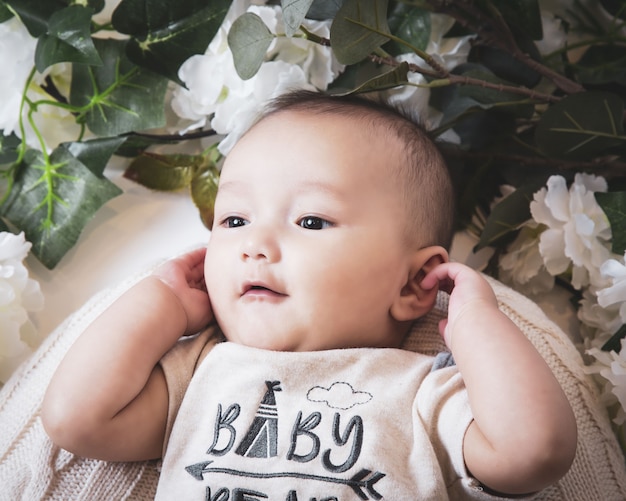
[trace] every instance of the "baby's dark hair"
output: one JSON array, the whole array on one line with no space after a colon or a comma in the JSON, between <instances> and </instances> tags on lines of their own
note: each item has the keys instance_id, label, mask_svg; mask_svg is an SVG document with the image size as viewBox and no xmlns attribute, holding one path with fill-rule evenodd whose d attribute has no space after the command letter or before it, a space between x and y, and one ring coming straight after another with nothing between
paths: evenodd
<instances>
[{"instance_id":1,"label":"baby's dark hair","mask_svg":"<svg viewBox=\"0 0 626 501\"><path fill-rule=\"evenodd\" d=\"M314 114L331 114L356 119L362 122L368 132L378 137L387 133L397 138L405 147L405 161L394 171L406 202L408 215L407 236L409 241L423 247L434 245L439 245L448 249L451 243L454 223L454 193L448 169L441 153L422 125L398 110L384 103L356 96L334 96L322 93L298 90L283 94L270 102L260 120L287 111Z\"/></svg>"}]
</instances>

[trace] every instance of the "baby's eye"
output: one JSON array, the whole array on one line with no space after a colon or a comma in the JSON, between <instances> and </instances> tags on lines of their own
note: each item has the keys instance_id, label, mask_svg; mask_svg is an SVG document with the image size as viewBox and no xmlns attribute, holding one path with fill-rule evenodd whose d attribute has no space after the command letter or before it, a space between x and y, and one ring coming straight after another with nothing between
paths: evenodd
<instances>
[{"instance_id":1,"label":"baby's eye","mask_svg":"<svg viewBox=\"0 0 626 501\"><path fill-rule=\"evenodd\" d=\"M298 221L298 225L306 229L315 230L319 230L332 227L333 223L330 222L319 217L313 216L305 216Z\"/></svg>"},{"instance_id":2,"label":"baby's eye","mask_svg":"<svg viewBox=\"0 0 626 501\"><path fill-rule=\"evenodd\" d=\"M226 227L227 228L234 228L247 225L248 221L245 219L241 217L235 216L229 216L223 220L222 225Z\"/></svg>"}]
</instances>

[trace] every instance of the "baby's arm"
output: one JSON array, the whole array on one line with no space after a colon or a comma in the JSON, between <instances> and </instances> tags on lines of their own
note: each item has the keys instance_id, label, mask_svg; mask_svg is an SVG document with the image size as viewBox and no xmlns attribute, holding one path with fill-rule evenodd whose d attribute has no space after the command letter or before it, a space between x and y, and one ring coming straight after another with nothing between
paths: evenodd
<instances>
[{"instance_id":1,"label":"baby's arm","mask_svg":"<svg viewBox=\"0 0 626 501\"><path fill-rule=\"evenodd\" d=\"M452 353L466 385L474 420L467 431L464 442L465 463L471 474L489 488L500 493L521 494L537 491L555 482L568 471L575 454L577 431L573 412L564 393L544 360L514 323L499 310L494 293L487 281L472 269L458 263L445 263L432 270L422 282L423 287L430 289L439 285L450 293L448 320L441 321L440 330Z\"/></svg>"},{"instance_id":2,"label":"baby's arm","mask_svg":"<svg viewBox=\"0 0 626 501\"><path fill-rule=\"evenodd\" d=\"M163 443L168 407L168 395L164 376L158 362L182 335L195 333L210 322L212 316L209 299L204 286L203 265L205 250L200 249L164 263L150 276L142 280L121 296L90 325L71 347L53 377L44 398L42 417L45 429L56 444L81 456L110 460L140 460L160 457Z\"/></svg>"}]
</instances>

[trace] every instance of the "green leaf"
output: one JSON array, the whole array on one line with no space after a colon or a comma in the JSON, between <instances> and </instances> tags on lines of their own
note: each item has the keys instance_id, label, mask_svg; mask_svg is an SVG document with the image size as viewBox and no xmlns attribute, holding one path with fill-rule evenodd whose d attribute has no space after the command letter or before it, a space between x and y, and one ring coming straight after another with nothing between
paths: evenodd
<instances>
[{"instance_id":1,"label":"green leaf","mask_svg":"<svg viewBox=\"0 0 626 501\"><path fill-rule=\"evenodd\" d=\"M5 3L15 10L31 35L36 38L46 33L48 28L48 21L54 13L67 7L70 1L62 0L5 0Z\"/></svg>"},{"instance_id":2,"label":"green leaf","mask_svg":"<svg viewBox=\"0 0 626 501\"><path fill-rule=\"evenodd\" d=\"M621 97L613 93L588 91L568 96L558 103L550 107L542 116L536 129L535 138L536 145L546 154L553 157L568 158L573 158L580 160L591 158L595 155L603 154L606 150L625 141L623 122L624 103Z\"/></svg>"},{"instance_id":3,"label":"green leaf","mask_svg":"<svg viewBox=\"0 0 626 501\"><path fill-rule=\"evenodd\" d=\"M6 164L14 162L18 156L17 150L21 143L21 140L13 132L10 136L5 136L0 130L0 164Z\"/></svg>"},{"instance_id":4,"label":"green leaf","mask_svg":"<svg viewBox=\"0 0 626 501\"><path fill-rule=\"evenodd\" d=\"M10 9L8 7L4 2L0 1L0 23L2 23L10 19L14 16Z\"/></svg>"},{"instance_id":5,"label":"green leaf","mask_svg":"<svg viewBox=\"0 0 626 501\"><path fill-rule=\"evenodd\" d=\"M84 120L91 131L98 136L114 136L132 131L143 130L163 126L165 122L164 103L168 80L156 74L132 64L124 54L125 41L106 39L94 39L95 45L103 62L102 66L96 67L73 65L70 101L72 105L85 108L78 120Z\"/></svg>"},{"instance_id":6,"label":"green leaf","mask_svg":"<svg viewBox=\"0 0 626 501\"><path fill-rule=\"evenodd\" d=\"M509 52L501 49L484 45L475 45L471 48L468 60L472 62L477 62L485 66L498 77L507 81L532 88L539 84L541 80L541 75L531 68L525 63L518 60ZM517 36L516 39L518 46L535 61L540 62L541 56L536 46L525 33Z\"/></svg>"},{"instance_id":7,"label":"green leaf","mask_svg":"<svg viewBox=\"0 0 626 501\"><path fill-rule=\"evenodd\" d=\"M578 61L572 66L579 82L586 85L598 85L615 83L623 85L626 81L626 47L615 45L591 46Z\"/></svg>"},{"instance_id":8,"label":"green leaf","mask_svg":"<svg viewBox=\"0 0 626 501\"><path fill-rule=\"evenodd\" d=\"M322 20L333 19L343 4L343 0L314 0L308 12L307 16L309 19Z\"/></svg>"},{"instance_id":9,"label":"green leaf","mask_svg":"<svg viewBox=\"0 0 626 501\"><path fill-rule=\"evenodd\" d=\"M50 157L50 162L57 166L51 187L42 177L45 161L42 154L34 150L29 150L17 177L9 198L2 207L2 215L16 227L24 231L27 239L33 243L32 251L47 268L53 268L77 241L85 225L102 205L112 198L120 194L121 190L107 179L97 177L63 146L53 151Z\"/></svg>"},{"instance_id":10,"label":"green leaf","mask_svg":"<svg viewBox=\"0 0 626 501\"><path fill-rule=\"evenodd\" d=\"M293 36L300 26L305 18L310 7L314 0L281 0L281 4L285 26L285 34L289 37Z\"/></svg>"},{"instance_id":11,"label":"green leaf","mask_svg":"<svg viewBox=\"0 0 626 501\"><path fill-rule=\"evenodd\" d=\"M173 144L177 144L184 138L174 139L173 136L162 137L157 135L147 135L133 132L126 134L124 143L120 146L116 152L116 155L132 158L137 156L144 152L149 147L154 145Z\"/></svg>"},{"instance_id":12,"label":"green leaf","mask_svg":"<svg viewBox=\"0 0 626 501\"><path fill-rule=\"evenodd\" d=\"M148 188L161 191L175 191L189 186L198 168L203 163L203 157L182 154L170 155L161 155L146 152L134 159L125 172L123 176Z\"/></svg>"},{"instance_id":13,"label":"green leaf","mask_svg":"<svg viewBox=\"0 0 626 501\"><path fill-rule=\"evenodd\" d=\"M613 16L616 16L622 19L626 20L626 0L600 0L600 3L607 12Z\"/></svg>"},{"instance_id":14,"label":"green leaf","mask_svg":"<svg viewBox=\"0 0 626 501\"><path fill-rule=\"evenodd\" d=\"M92 173L98 177L103 177L103 172L111 157L121 145L125 142L125 138L121 137L108 137L106 138L98 138L86 141L80 142L63 143L61 146L67 149L72 156L73 156L89 169Z\"/></svg>"},{"instance_id":15,"label":"green leaf","mask_svg":"<svg viewBox=\"0 0 626 501\"><path fill-rule=\"evenodd\" d=\"M346 0L333 21L330 32L331 46L339 62L348 65L361 61L389 40L388 36L390 32L387 22L387 0Z\"/></svg>"},{"instance_id":16,"label":"green leaf","mask_svg":"<svg viewBox=\"0 0 626 501\"><path fill-rule=\"evenodd\" d=\"M537 0L493 0L494 5L496 6L509 26L516 32L525 34L534 40L539 40L543 39L543 33L540 8Z\"/></svg>"},{"instance_id":17,"label":"green leaf","mask_svg":"<svg viewBox=\"0 0 626 501\"><path fill-rule=\"evenodd\" d=\"M610 222L612 234L612 252L623 255L626 248L626 192L598 192L594 193L596 200L605 213Z\"/></svg>"},{"instance_id":18,"label":"green leaf","mask_svg":"<svg viewBox=\"0 0 626 501\"><path fill-rule=\"evenodd\" d=\"M128 57L136 64L145 67L179 83L178 71L183 62L193 55L204 53L208 45L218 31L231 4L230 0L177 0L168 2L161 0L122 0L114 12L112 18L113 26L120 32L131 36L127 48Z\"/></svg>"},{"instance_id":19,"label":"green leaf","mask_svg":"<svg viewBox=\"0 0 626 501\"><path fill-rule=\"evenodd\" d=\"M388 20L389 28L392 34L405 41L412 46L425 51L430 40L431 30L431 15L429 11L418 7L413 7L403 3L398 3L394 8ZM410 52L410 49L405 45L393 41L385 46L385 49L393 55L397 55Z\"/></svg>"},{"instance_id":20,"label":"green leaf","mask_svg":"<svg viewBox=\"0 0 626 501\"><path fill-rule=\"evenodd\" d=\"M511 103L516 104L516 101L524 100L524 96L510 92L504 91L498 89L485 87L478 85L459 85L458 90L459 96L466 97L474 100L478 103L488 106L505 103ZM491 84L500 85L505 85L508 83L495 75L486 67L479 65L468 63L458 67L454 72L464 76L484 81Z\"/></svg>"},{"instance_id":21,"label":"green leaf","mask_svg":"<svg viewBox=\"0 0 626 501\"><path fill-rule=\"evenodd\" d=\"M474 249L475 252L483 248L496 245L504 238L513 231L517 230L524 222L531 218L530 203L533 199L533 194L544 184L539 182L534 182L520 187L493 207L486 222L485 226L478 242Z\"/></svg>"},{"instance_id":22,"label":"green leaf","mask_svg":"<svg viewBox=\"0 0 626 501\"><path fill-rule=\"evenodd\" d=\"M353 90L352 91L336 95L345 95L363 93L388 89L396 87L408 83L409 64L407 62L403 62L391 71L375 77L365 82Z\"/></svg>"},{"instance_id":23,"label":"green leaf","mask_svg":"<svg viewBox=\"0 0 626 501\"><path fill-rule=\"evenodd\" d=\"M492 109L501 111L519 117L530 118L534 110L533 105L521 102L525 97L513 93L476 85L452 85L431 89L431 104L443 113L443 124L457 121L469 115ZM472 78L497 85L506 83L483 66L473 63L465 63L454 69L453 73L459 75Z\"/></svg>"},{"instance_id":24,"label":"green leaf","mask_svg":"<svg viewBox=\"0 0 626 501\"><path fill-rule=\"evenodd\" d=\"M42 73L47 67L60 62L70 62L91 65L101 65L102 63L93 43L90 32L93 9L77 5L74 5L54 13L49 20L47 33L40 37L37 44L35 56L35 64L38 71Z\"/></svg>"},{"instance_id":25,"label":"green leaf","mask_svg":"<svg viewBox=\"0 0 626 501\"><path fill-rule=\"evenodd\" d=\"M253 13L245 13L234 21L228 35L228 44L231 50L236 71L240 77L244 80L251 78L255 75L263 62L268 48L272 41L274 36L267 27L259 16Z\"/></svg>"},{"instance_id":26,"label":"green leaf","mask_svg":"<svg viewBox=\"0 0 626 501\"><path fill-rule=\"evenodd\" d=\"M614 351L618 354L621 350L621 340L626 338L626 325L622 325L618 331L602 346L601 351Z\"/></svg>"},{"instance_id":27,"label":"green leaf","mask_svg":"<svg viewBox=\"0 0 626 501\"><path fill-rule=\"evenodd\" d=\"M94 13L98 13L104 9L106 2L106 0L87 0L86 2L83 0L73 0L73 3L79 5L90 7L93 9Z\"/></svg>"},{"instance_id":28,"label":"green leaf","mask_svg":"<svg viewBox=\"0 0 626 501\"><path fill-rule=\"evenodd\" d=\"M199 172L193 179L191 185L191 193L192 199L199 211L201 219L205 227L211 229L213 224L214 216L214 206L219 180L219 173L215 165L211 165Z\"/></svg>"}]
</instances>

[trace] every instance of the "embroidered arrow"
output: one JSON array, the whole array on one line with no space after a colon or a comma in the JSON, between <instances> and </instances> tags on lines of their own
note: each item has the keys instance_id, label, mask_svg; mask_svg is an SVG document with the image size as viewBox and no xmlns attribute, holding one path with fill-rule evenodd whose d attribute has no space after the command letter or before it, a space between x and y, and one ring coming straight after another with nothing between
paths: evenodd
<instances>
[{"instance_id":1,"label":"embroidered arrow","mask_svg":"<svg viewBox=\"0 0 626 501\"><path fill-rule=\"evenodd\" d=\"M369 500L368 494L373 499L378 500L382 499L382 495L375 490L374 485L386 475L380 472L376 472L366 469L362 469L350 478L346 479L321 476L317 475L292 472L269 473L247 472L227 468L209 467L212 461L207 461L194 464L185 468L188 473L198 480L204 480L204 473L220 473L249 478L283 478L287 477L319 481L329 483L341 484L349 486L362 500Z\"/></svg>"}]
</instances>

